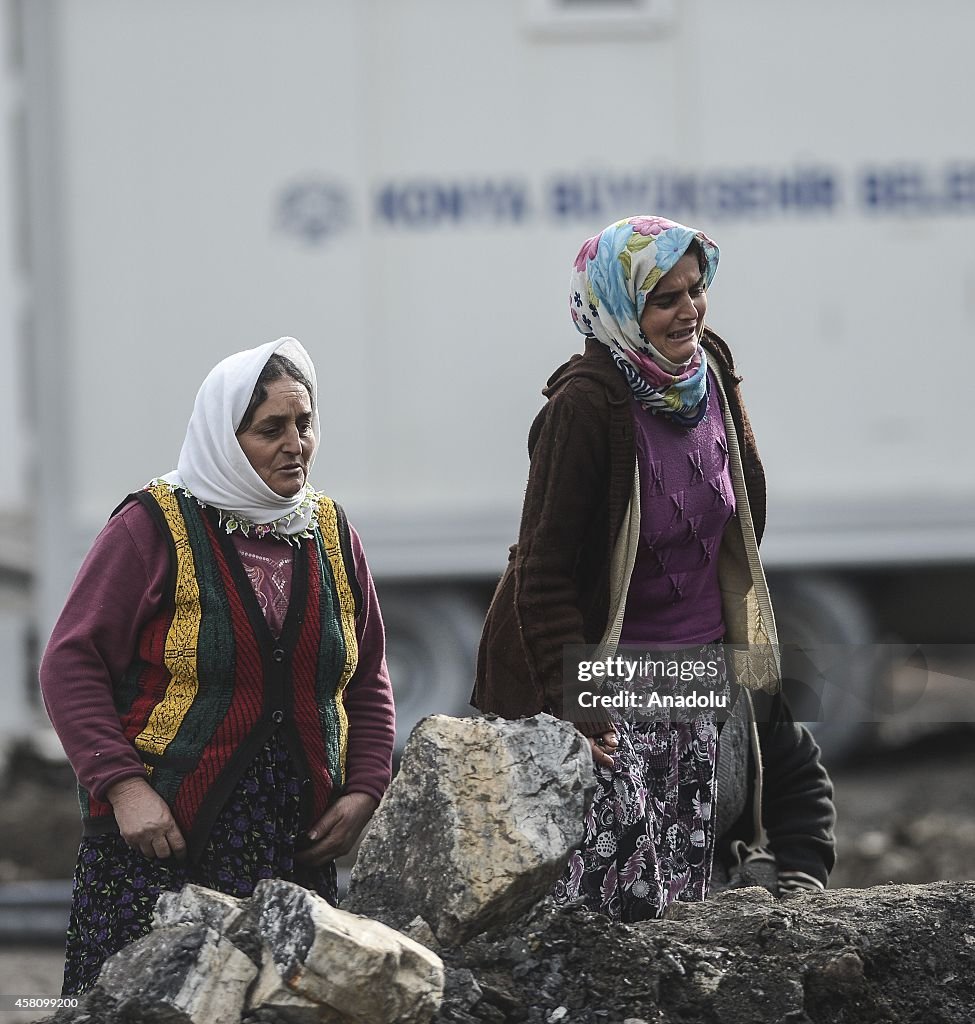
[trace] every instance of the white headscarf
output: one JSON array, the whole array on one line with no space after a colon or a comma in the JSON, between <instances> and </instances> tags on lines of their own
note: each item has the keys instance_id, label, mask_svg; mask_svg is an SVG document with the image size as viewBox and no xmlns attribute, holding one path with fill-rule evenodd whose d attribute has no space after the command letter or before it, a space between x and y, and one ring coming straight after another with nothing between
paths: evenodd
<instances>
[{"instance_id":1,"label":"white headscarf","mask_svg":"<svg viewBox=\"0 0 975 1024\"><path fill-rule=\"evenodd\" d=\"M271 355L278 353L292 361L312 384L312 427L315 437L320 439L316 373L308 353L296 339L285 337L253 349L238 352L224 359L210 371L197 394L176 469L161 479L168 484L187 489L200 501L254 524L275 524L275 532L290 536L307 531L315 511L313 503L309 502L307 481L298 493L290 497L279 496L260 477L250 464L240 446L235 433L251 399L257 379ZM309 472L315 457L309 461Z\"/></svg>"}]
</instances>

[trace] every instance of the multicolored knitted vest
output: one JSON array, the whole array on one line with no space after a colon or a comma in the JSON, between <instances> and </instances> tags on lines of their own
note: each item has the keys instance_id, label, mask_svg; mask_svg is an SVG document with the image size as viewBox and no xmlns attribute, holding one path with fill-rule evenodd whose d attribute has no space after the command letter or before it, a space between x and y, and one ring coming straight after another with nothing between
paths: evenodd
<instances>
[{"instance_id":1,"label":"multicolored knitted vest","mask_svg":"<svg viewBox=\"0 0 975 1024\"><path fill-rule=\"evenodd\" d=\"M116 688L115 701L124 733L141 754L151 785L168 803L194 857L202 851L215 818L243 772L274 730L281 730L303 780L303 820L309 825L320 816L343 785L348 731L342 693L356 667L358 655L355 622L362 600L354 570L347 522L340 506L321 494L313 536L295 547L290 602L280 638L271 634L232 541L218 523L218 514L185 492L156 484L132 496L148 509L170 544L170 600L142 630L135 658ZM117 830L111 807L80 790L85 835Z\"/></svg>"}]
</instances>

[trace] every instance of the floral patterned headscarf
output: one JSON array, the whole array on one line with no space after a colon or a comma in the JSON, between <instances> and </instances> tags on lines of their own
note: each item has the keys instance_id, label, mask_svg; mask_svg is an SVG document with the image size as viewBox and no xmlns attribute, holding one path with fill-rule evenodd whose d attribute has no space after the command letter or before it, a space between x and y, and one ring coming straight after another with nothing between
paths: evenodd
<instances>
[{"instance_id":1,"label":"floral patterned headscarf","mask_svg":"<svg viewBox=\"0 0 975 1024\"><path fill-rule=\"evenodd\" d=\"M708 288L717 268L719 253L717 245L700 231L657 216L634 216L611 225L585 242L576 257L570 282L570 310L576 329L606 345L641 405L686 427L694 426L704 417L707 407L707 358L701 346L688 364L673 364L650 344L639 325L648 296L664 275L674 267L696 238L705 256L704 286Z\"/></svg>"}]
</instances>

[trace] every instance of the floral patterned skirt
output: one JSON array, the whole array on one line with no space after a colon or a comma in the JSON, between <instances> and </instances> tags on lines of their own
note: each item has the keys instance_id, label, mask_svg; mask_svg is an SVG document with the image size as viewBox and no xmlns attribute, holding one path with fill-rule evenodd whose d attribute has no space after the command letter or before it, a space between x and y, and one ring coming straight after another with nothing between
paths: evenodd
<instances>
[{"instance_id":1,"label":"floral patterned skirt","mask_svg":"<svg viewBox=\"0 0 975 1024\"><path fill-rule=\"evenodd\" d=\"M78 995L93 986L104 962L120 948L150 932L154 904L161 891L178 891L189 881L239 898L251 895L258 880L274 877L293 881L321 895L334 905L338 902L335 862L312 868L296 865L294 858L300 827L300 777L281 737L277 733L270 738L239 781L215 823L199 861L193 864L149 859L129 848L119 834L106 834L82 839L74 879L72 907L67 937L63 995Z\"/></svg>"},{"instance_id":2,"label":"floral patterned skirt","mask_svg":"<svg viewBox=\"0 0 975 1024\"><path fill-rule=\"evenodd\" d=\"M572 853L553 894L556 904L580 903L617 921L630 922L659 918L670 903L704 901L709 888L715 842L713 806L719 729L715 710L659 712L625 712L611 714L619 739L612 768L596 766L597 789L585 819L582 845ZM696 678L690 684L664 679L638 678L629 689L660 693L709 692L726 702L718 713L723 721L740 693L720 642L716 642L684 650L682 660L714 667L715 675Z\"/></svg>"},{"instance_id":3,"label":"floral patterned skirt","mask_svg":"<svg viewBox=\"0 0 975 1024\"><path fill-rule=\"evenodd\" d=\"M672 901L703 901L708 890L714 847L713 797L715 776L717 730L713 714L707 712L688 722L616 722L619 741L612 768L596 767L597 790L585 820L582 846L572 852L567 867L552 892L557 905L579 902L618 921L629 922L658 918Z\"/></svg>"}]
</instances>

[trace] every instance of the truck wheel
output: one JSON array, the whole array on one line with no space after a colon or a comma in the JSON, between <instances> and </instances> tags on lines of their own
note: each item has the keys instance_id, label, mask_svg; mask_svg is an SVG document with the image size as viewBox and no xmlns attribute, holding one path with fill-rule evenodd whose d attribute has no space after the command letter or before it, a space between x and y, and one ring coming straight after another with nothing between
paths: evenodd
<instances>
[{"instance_id":1,"label":"truck wheel","mask_svg":"<svg viewBox=\"0 0 975 1024\"><path fill-rule=\"evenodd\" d=\"M400 755L415 724L422 718L432 714L467 716L475 713L469 702L474 679L476 653L485 611L462 590L391 587L380 592L380 602L387 636L387 661L396 704L396 757Z\"/></svg>"},{"instance_id":2,"label":"truck wheel","mask_svg":"<svg viewBox=\"0 0 975 1024\"><path fill-rule=\"evenodd\" d=\"M773 578L770 582L783 663L784 689L796 720L805 722L822 750L825 763L838 762L859 749L871 734L874 705L883 669L871 616L854 589L838 578L808 574Z\"/></svg>"}]
</instances>

